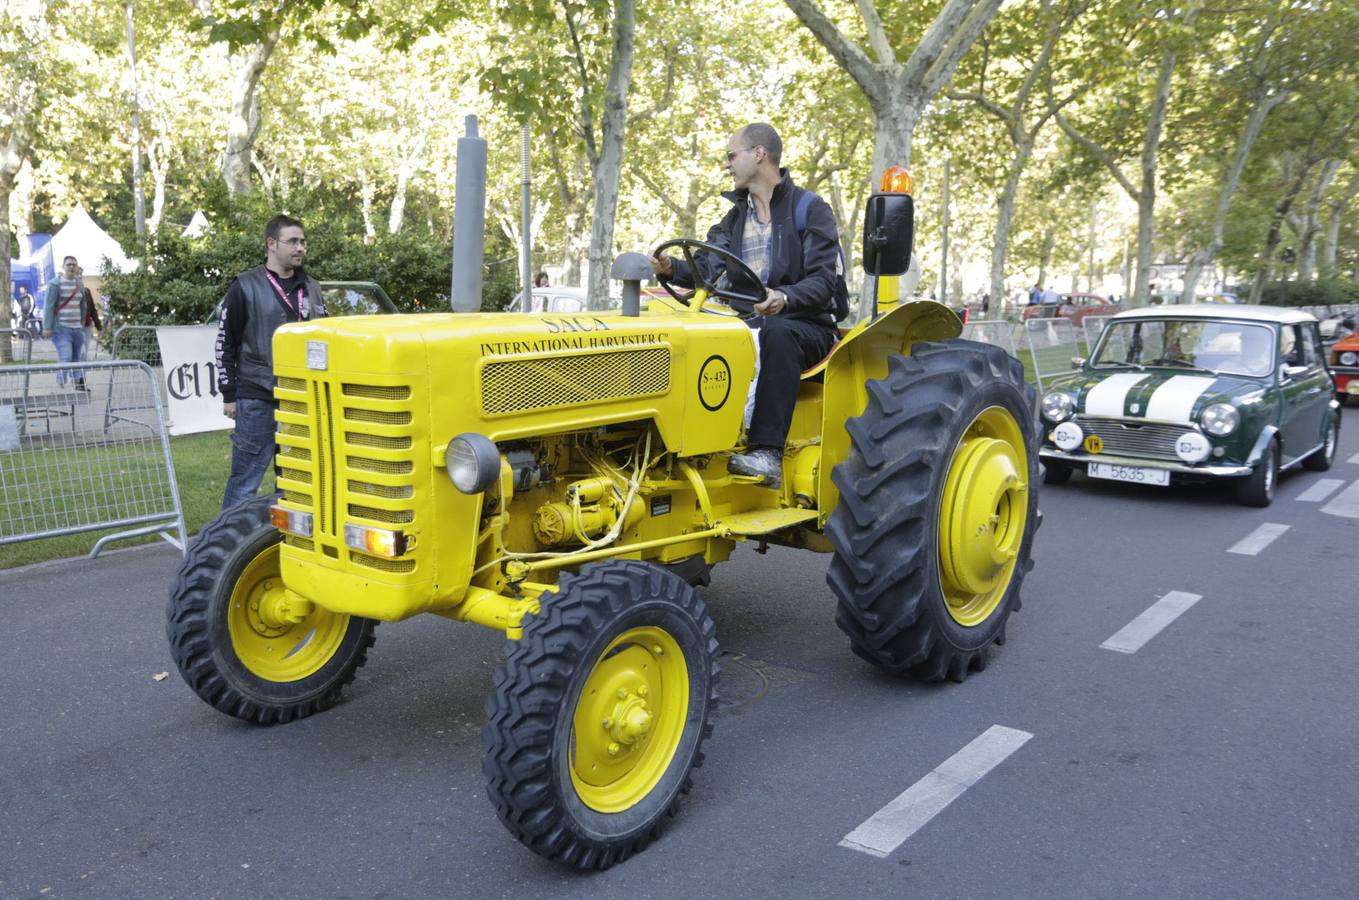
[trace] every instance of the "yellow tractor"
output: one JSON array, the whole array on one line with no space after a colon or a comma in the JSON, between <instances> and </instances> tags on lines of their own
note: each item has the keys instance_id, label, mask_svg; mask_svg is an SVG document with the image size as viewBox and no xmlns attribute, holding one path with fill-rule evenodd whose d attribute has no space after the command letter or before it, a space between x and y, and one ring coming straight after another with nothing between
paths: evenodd
<instances>
[{"instance_id":1,"label":"yellow tractor","mask_svg":"<svg viewBox=\"0 0 1359 900\"><path fill-rule=\"evenodd\" d=\"M634 279L619 311L576 314L458 314L328 319L285 326L274 337L279 493L228 510L201 532L182 565L168 605L168 636L179 671L199 697L226 714L261 724L285 723L332 705L366 659L376 624L428 613L502 630L508 639L487 708L484 767L491 799L508 830L541 856L584 868L605 868L644 848L673 815L701 761L716 705L719 646L711 613L696 590L741 541L827 552L837 620L855 653L889 672L932 682L982 669L1016 608L1038 518L1035 398L1018 361L992 346L960 340L957 314L935 302L896 302L897 282L911 255L913 215L909 192L881 192L869 199L864 234L865 265L875 292L823 362L802 375L779 487L727 472L727 458L742 447L743 413L756 362L751 330L736 311L751 299L732 284L759 282L738 258L698 241L670 242L687 256L714 253L725 262L730 282L700 283L691 295L655 297L640 311Z\"/></svg>"}]
</instances>

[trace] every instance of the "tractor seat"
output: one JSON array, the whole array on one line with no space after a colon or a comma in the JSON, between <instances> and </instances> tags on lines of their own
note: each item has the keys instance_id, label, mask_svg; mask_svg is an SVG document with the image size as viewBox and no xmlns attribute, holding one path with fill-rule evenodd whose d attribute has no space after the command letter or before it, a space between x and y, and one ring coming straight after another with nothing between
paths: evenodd
<instances>
[{"instance_id":1,"label":"tractor seat","mask_svg":"<svg viewBox=\"0 0 1359 900\"><path fill-rule=\"evenodd\" d=\"M836 338L832 344L830 349L824 357L813 365L802 372L800 376L800 381L820 382L829 359L840 342L841 335L837 334Z\"/></svg>"}]
</instances>

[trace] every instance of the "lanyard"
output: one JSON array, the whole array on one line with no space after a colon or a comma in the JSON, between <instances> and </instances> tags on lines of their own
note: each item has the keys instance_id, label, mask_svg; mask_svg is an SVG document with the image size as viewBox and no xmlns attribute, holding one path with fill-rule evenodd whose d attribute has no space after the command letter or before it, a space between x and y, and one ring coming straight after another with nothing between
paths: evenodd
<instances>
[{"instance_id":1,"label":"lanyard","mask_svg":"<svg viewBox=\"0 0 1359 900\"><path fill-rule=\"evenodd\" d=\"M266 268L265 273L270 283L287 310L300 320L307 317L302 312L302 299L305 295L305 281L298 286L296 304L292 303L288 300L287 293L271 271Z\"/></svg>"}]
</instances>

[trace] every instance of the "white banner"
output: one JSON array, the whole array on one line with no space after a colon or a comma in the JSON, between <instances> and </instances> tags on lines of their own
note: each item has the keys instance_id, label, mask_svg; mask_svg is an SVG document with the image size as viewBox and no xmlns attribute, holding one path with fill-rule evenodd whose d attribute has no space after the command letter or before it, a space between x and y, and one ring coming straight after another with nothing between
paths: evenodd
<instances>
[{"instance_id":1,"label":"white banner","mask_svg":"<svg viewBox=\"0 0 1359 900\"><path fill-rule=\"evenodd\" d=\"M171 435L181 435L217 430L231 430L235 424L223 414L222 398L218 391L215 352L217 326L157 326L156 333L163 364L164 381L162 387L166 393L170 421L169 430Z\"/></svg>"}]
</instances>

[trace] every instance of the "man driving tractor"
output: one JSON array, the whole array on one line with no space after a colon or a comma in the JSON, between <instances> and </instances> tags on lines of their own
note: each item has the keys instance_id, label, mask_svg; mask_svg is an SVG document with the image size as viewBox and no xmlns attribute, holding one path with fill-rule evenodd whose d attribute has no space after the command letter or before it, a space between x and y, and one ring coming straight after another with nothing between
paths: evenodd
<instances>
[{"instance_id":1,"label":"man driving tractor","mask_svg":"<svg viewBox=\"0 0 1359 900\"><path fill-rule=\"evenodd\" d=\"M827 355L837 339L835 305L839 243L834 216L828 204L811 192L795 185L788 170L780 167L782 141L773 126L755 122L736 131L728 142L724 166L733 180L733 190L722 195L734 204L725 217L708 231L707 242L738 255L760 278L764 300L754 306L754 315L746 321L756 334L758 368L745 452L732 455L727 468L734 474L760 477L768 486L779 486L784 445L792 419L800 374ZM661 255L651 260L653 271L682 286L692 286L695 278L684 261ZM700 256L696 260L711 283L727 272L724 261L713 256Z\"/></svg>"}]
</instances>

